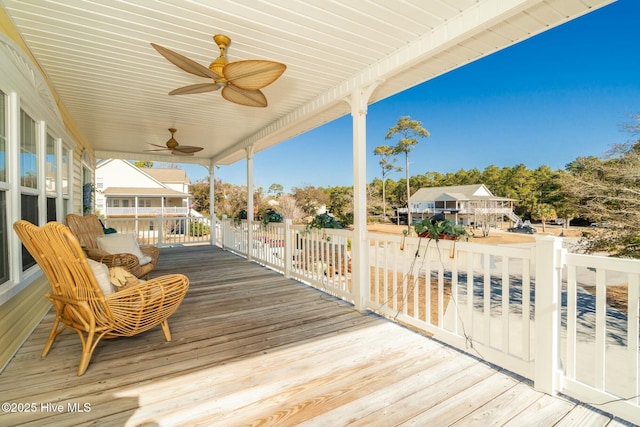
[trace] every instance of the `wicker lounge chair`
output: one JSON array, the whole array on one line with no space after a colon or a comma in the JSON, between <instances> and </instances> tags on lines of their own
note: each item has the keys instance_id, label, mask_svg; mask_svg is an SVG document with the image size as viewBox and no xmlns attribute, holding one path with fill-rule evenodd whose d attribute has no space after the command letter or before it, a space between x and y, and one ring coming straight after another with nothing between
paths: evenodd
<instances>
[{"instance_id":1,"label":"wicker lounge chair","mask_svg":"<svg viewBox=\"0 0 640 427\"><path fill-rule=\"evenodd\" d=\"M148 277L149 272L153 270L158 262L159 254L158 248L154 246L139 246L142 255L152 259L141 266L140 258L133 253L111 253L99 248L98 241L99 237L104 235L104 230L100 221L96 216L91 214L83 216L69 213L66 217L67 224L77 238L88 257L96 261L106 264L110 267L121 266L127 269L138 278L144 278Z\"/></svg>"},{"instance_id":2,"label":"wicker lounge chair","mask_svg":"<svg viewBox=\"0 0 640 427\"><path fill-rule=\"evenodd\" d=\"M46 295L55 308L56 317L41 356L46 357L57 336L67 328L75 330L79 335L82 342L82 353L78 370L79 377L86 371L94 350L101 339L135 335L161 325L166 340L170 342L171 336L167 320L176 310L186 294L189 284L188 278L180 274L166 275L124 287L119 290L112 289L111 293L102 291L104 283L94 271L96 267L106 270L107 286L111 286L109 280L109 273L106 266L88 259L76 238L67 226L56 222L51 222L41 228L23 220L14 223L13 227L26 248L35 259L49 280L51 292ZM116 267L115 271L127 272Z\"/></svg>"}]
</instances>

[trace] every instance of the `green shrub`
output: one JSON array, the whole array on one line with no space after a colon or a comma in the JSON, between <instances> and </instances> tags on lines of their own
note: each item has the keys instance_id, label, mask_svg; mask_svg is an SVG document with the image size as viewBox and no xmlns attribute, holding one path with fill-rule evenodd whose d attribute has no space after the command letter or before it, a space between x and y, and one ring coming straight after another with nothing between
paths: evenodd
<instances>
[{"instance_id":1,"label":"green shrub","mask_svg":"<svg viewBox=\"0 0 640 427\"><path fill-rule=\"evenodd\" d=\"M198 222L191 222L190 225L190 234L193 236L202 236L210 234L210 227L205 224Z\"/></svg>"}]
</instances>

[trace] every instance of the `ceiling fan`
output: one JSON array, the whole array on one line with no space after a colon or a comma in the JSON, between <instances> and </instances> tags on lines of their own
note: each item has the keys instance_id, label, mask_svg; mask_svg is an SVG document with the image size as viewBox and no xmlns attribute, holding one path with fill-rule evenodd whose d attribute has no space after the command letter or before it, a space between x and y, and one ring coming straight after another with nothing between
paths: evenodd
<instances>
[{"instance_id":1,"label":"ceiling fan","mask_svg":"<svg viewBox=\"0 0 640 427\"><path fill-rule=\"evenodd\" d=\"M222 96L227 100L242 105L256 107L267 107L267 99L260 89L272 83L282 75L286 68L284 64L266 60L246 60L229 62L225 55L226 49L231 42L230 38L224 35L215 35L213 39L220 49L220 56L211 63L208 68L190 59L167 48L151 43L154 48L169 61L183 70L195 75L212 79L212 82L189 85L171 91L168 95L178 95L193 94L214 91L222 88Z\"/></svg>"},{"instance_id":2,"label":"ceiling fan","mask_svg":"<svg viewBox=\"0 0 640 427\"><path fill-rule=\"evenodd\" d=\"M149 143L153 146L160 148L156 149L145 150L147 151L171 151L171 154L181 156L193 156L195 152L199 152L204 148L200 147L194 146L189 146L179 145L179 144L174 137L174 135L177 130L174 128L167 129L171 132L171 138L166 141L166 147L161 145Z\"/></svg>"}]
</instances>

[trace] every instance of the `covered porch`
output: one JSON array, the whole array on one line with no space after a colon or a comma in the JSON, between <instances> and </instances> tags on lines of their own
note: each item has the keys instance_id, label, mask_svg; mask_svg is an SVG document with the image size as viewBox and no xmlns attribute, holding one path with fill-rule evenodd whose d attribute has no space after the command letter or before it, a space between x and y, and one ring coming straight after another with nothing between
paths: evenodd
<instances>
[{"instance_id":1,"label":"covered porch","mask_svg":"<svg viewBox=\"0 0 640 427\"><path fill-rule=\"evenodd\" d=\"M81 344L73 332L62 333L45 359L39 357L52 321L52 312L47 315L0 376L0 392L5 402L15 403L15 411L1 411L1 425L62 425L100 423L114 425L468 425L624 425L620 421L561 395L554 397L534 390L529 382L513 374L369 312L360 312L345 302L216 247L202 246L163 248L155 276L179 271L189 276L191 285L185 300L170 322L174 340L166 343L159 328L136 337L101 342L84 377L75 376Z\"/></svg>"}]
</instances>

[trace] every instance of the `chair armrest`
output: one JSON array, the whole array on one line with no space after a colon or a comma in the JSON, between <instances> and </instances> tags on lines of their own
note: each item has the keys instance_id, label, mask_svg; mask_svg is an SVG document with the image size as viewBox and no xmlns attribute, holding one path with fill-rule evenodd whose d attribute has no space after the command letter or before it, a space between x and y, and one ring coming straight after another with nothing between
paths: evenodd
<instances>
[{"instance_id":1,"label":"chair armrest","mask_svg":"<svg viewBox=\"0 0 640 427\"><path fill-rule=\"evenodd\" d=\"M96 248L91 248L83 247L84 250L88 257L95 260L97 258L101 258L107 255L111 255L109 253L103 250Z\"/></svg>"},{"instance_id":2,"label":"chair armrest","mask_svg":"<svg viewBox=\"0 0 640 427\"><path fill-rule=\"evenodd\" d=\"M129 271L136 276L140 273L139 259L133 254L128 253L110 254L107 252L100 249L90 248L85 250L88 258L106 265L110 268L115 267L122 267Z\"/></svg>"},{"instance_id":3,"label":"chair armrest","mask_svg":"<svg viewBox=\"0 0 640 427\"><path fill-rule=\"evenodd\" d=\"M139 247L143 255L151 257L152 259L151 263L155 266L157 264L159 257L159 248L155 246L149 245L143 245Z\"/></svg>"},{"instance_id":4,"label":"chair armrest","mask_svg":"<svg viewBox=\"0 0 640 427\"><path fill-rule=\"evenodd\" d=\"M132 322L136 319L144 318L146 322L150 322L149 317L166 318L176 310L189 289L189 279L184 274L169 274L158 277L129 286L105 297L106 302L114 316L127 323Z\"/></svg>"},{"instance_id":5,"label":"chair armrest","mask_svg":"<svg viewBox=\"0 0 640 427\"><path fill-rule=\"evenodd\" d=\"M120 299L131 301L131 298L140 298L142 302L143 300L154 299L158 297L172 295L176 293L181 293L185 294L189 288L189 279L183 274L166 274L163 276L155 277L152 279L140 281L134 285L125 287L106 297L110 305L112 301Z\"/></svg>"}]
</instances>

